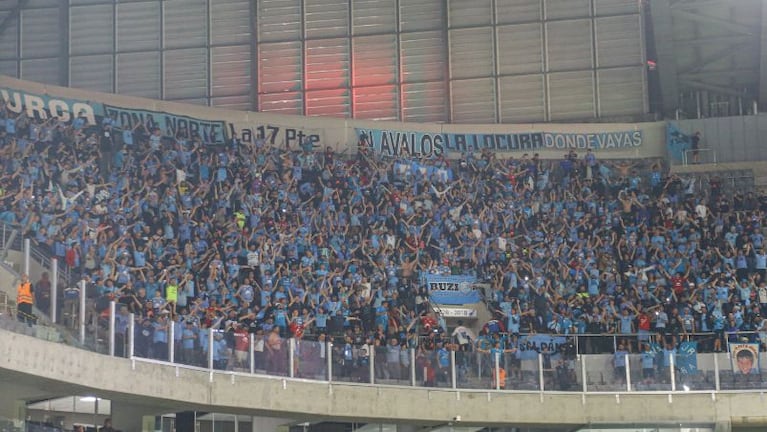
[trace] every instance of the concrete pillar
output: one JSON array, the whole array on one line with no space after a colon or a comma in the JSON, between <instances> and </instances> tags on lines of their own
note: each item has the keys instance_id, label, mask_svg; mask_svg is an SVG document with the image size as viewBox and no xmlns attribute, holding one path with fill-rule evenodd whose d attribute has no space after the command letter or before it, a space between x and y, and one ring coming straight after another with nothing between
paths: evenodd
<instances>
[{"instance_id":1,"label":"concrete pillar","mask_svg":"<svg viewBox=\"0 0 767 432\"><path fill-rule=\"evenodd\" d=\"M732 430L732 426L731 422L727 421L720 421L716 423L714 428L714 432L731 432Z\"/></svg>"},{"instance_id":2,"label":"concrete pillar","mask_svg":"<svg viewBox=\"0 0 767 432\"><path fill-rule=\"evenodd\" d=\"M295 420L282 418L262 417L252 417L251 428L252 432L281 432L288 429L284 428L280 427L287 424L295 423Z\"/></svg>"},{"instance_id":3,"label":"concrete pillar","mask_svg":"<svg viewBox=\"0 0 767 432\"><path fill-rule=\"evenodd\" d=\"M112 402L111 409L111 413L112 423L114 428L124 432L155 432L155 415L148 408L119 403L117 402Z\"/></svg>"},{"instance_id":4,"label":"concrete pillar","mask_svg":"<svg viewBox=\"0 0 767 432\"><path fill-rule=\"evenodd\" d=\"M22 400L17 400L14 396L0 393L0 419L12 421L15 427L22 429L24 421L26 420L27 416L26 402Z\"/></svg>"}]
</instances>

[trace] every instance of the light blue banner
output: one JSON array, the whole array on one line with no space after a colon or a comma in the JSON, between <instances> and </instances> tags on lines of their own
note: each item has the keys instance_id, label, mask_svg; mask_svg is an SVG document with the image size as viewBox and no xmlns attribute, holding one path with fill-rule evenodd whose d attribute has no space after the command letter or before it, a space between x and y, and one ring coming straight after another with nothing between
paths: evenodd
<instances>
[{"instance_id":1,"label":"light blue banner","mask_svg":"<svg viewBox=\"0 0 767 432\"><path fill-rule=\"evenodd\" d=\"M472 276L444 276L427 274L425 277L430 298L433 303L449 305L457 305L477 303L481 301L481 295L479 291L473 288L476 278Z\"/></svg>"},{"instance_id":2,"label":"light blue banner","mask_svg":"<svg viewBox=\"0 0 767 432\"><path fill-rule=\"evenodd\" d=\"M686 374L695 374L698 372L697 361L697 347L698 343L693 341L686 342L682 342L679 347L676 360L677 360L677 366L681 373Z\"/></svg>"},{"instance_id":3,"label":"light blue banner","mask_svg":"<svg viewBox=\"0 0 767 432\"><path fill-rule=\"evenodd\" d=\"M474 133L468 134L460 133L420 132L357 128L356 132L361 146L366 147L375 153L386 156L408 158L437 158L452 153L472 152L487 149L495 152L557 150L584 150L588 149L599 150L621 150L638 148L642 146L644 139L643 132L639 130L585 133L535 132L521 132L504 134L492 133Z\"/></svg>"}]
</instances>

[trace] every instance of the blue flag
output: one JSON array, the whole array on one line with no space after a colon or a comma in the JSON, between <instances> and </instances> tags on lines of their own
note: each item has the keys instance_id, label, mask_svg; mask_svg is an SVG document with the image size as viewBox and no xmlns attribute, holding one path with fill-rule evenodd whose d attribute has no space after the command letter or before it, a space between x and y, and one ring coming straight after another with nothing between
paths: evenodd
<instances>
[{"instance_id":1,"label":"blue flag","mask_svg":"<svg viewBox=\"0 0 767 432\"><path fill-rule=\"evenodd\" d=\"M681 373L686 374L697 374L698 370L697 365L697 347L698 343L693 341L688 341L680 344L676 358L676 364Z\"/></svg>"},{"instance_id":2,"label":"blue flag","mask_svg":"<svg viewBox=\"0 0 767 432\"><path fill-rule=\"evenodd\" d=\"M691 149L692 145L691 136L686 134L682 131L672 122L668 122L666 130L667 134L666 140L667 144L667 150L670 158L677 162L683 162L685 151Z\"/></svg>"}]
</instances>

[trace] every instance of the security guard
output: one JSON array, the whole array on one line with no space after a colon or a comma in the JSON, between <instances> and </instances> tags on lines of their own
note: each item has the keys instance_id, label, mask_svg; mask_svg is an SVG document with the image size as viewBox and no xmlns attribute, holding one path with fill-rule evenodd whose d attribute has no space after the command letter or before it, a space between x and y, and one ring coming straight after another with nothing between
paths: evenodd
<instances>
[{"instance_id":1,"label":"security guard","mask_svg":"<svg viewBox=\"0 0 767 432\"><path fill-rule=\"evenodd\" d=\"M21 280L17 288L17 307L18 309L17 314L20 321L32 324L34 320L33 319L32 308L34 299L32 285L27 274L21 274Z\"/></svg>"}]
</instances>

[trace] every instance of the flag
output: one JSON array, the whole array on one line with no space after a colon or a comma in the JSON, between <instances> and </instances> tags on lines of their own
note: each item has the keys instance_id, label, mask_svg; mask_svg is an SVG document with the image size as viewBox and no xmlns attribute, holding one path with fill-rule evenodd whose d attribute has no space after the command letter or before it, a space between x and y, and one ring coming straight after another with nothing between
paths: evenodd
<instances>
[{"instance_id":1,"label":"flag","mask_svg":"<svg viewBox=\"0 0 767 432\"><path fill-rule=\"evenodd\" d=\"M684 155L685 151L691 149L692 145L691 136L681 131L673 122L668 122L666 128L667 138L666 136L667 150L670 158L678 162L682 162L684 159Z\"/></svg>"}]
</instances>

